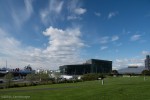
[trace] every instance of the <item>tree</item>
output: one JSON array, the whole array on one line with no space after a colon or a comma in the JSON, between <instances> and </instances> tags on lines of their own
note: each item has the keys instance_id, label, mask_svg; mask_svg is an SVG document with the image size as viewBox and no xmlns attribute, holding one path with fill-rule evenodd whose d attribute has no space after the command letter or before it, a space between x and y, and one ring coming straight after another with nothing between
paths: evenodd
<instances>
[{"instance_id":1,"label":"tree","mask_svg":"<svg viewBox=\"0 0 150 100\"><path fill-rule=\"evenodd\" d=\"M111 74L114 75L118 75L118 71L116 70L112 70Z\"/></svg>"},{"instance_id":2,"label":"tree","mask_svg":"<svg viewBox=\"0 0 150 100\"><path fill-rule=\"evenodd\" d=\"M32 86L35 80L36 81L38 79L36 75L33 73L29 74L27 74L26 79L27 80L31 83Z\"/></svg>"},{"instance_id":3,"label":"tree","mask_svg":"<svg viewBox=\"0 0 150 100\"><path fill-rule=\"evenodd\" d=\"M26 77L26 81L27 79L31 84L32 85L36 84L34 83L37 82L35 83L39 82L42 83L43 82L47 82L48 84L49 79L50 79L48 74L41 72L37 74L32 73L27 75Z\"/></svg>"},{"instance_id":4,"label":"tree","mask_svg":"<svg viewBox=\"0 0 150 100\"><path fill-rule=\"evenodd\" d=\"M43 74L42 72L37 74L39 77L41 82L48 82L49 80L50 79L48 74L44 73Z\"/></svg>"},{"instance_id":5,"label":"tree","mask_svg":"<svg viewBox=\"0 0 150 100\"><path fill-rule=\"evenodd\" d=\"M150 70L143 70L142 73L143 76L144 74L144 80L145 82L146 78L145 76L150 75Z\"/></svg>"},{"instance_id":6,"label":"tree","mask_svg":"<svg viewBox=\"0 0 150 100\"><path fill-rule=\"evenodd\" d=\"M143 70L142 73L144 75L150 75L150 71L148 70Z\"/></svg>"},{"instance_id":7,"label":"tree","mask_svg":"<svg viewBox=\"0 0 150 100\"><path fill-rule=\"evenodd\" d=\"M6 74L4 78L6 82L6 87L10 87L12 82L13 74L9 72L10 73Z\"/></svg>"},{"instance_id":8,"label":"tree","mask_svg":"<svg viewBox=\"0 0 150 100\"><path fill-rule=\"evenodd\" d=\"M98 80L99 78L104 79L106 77L102 74L90 73L88 74L84 74L82 78L83 80L88 81L94 80Z\"/></svg>"},{"instance_id":9,"label":"tree","mask_svg":"<svg viewBox=\"0 0 150 100\"><path fill-rule=\"evenodd\" d=\"M53 75L55 81L57 84L61 75L59 72L54 72Z\"/></svg>"},{"instance_id":10,"label":"tree","mask_svg":"<svg viewBox=\"0 0 150 100\"><path fill-rule=\"evenodd\" d=\"M26 66L23 68L26 70L32 71L32 68L30 64Z\"/></svg>"}]
</instances>

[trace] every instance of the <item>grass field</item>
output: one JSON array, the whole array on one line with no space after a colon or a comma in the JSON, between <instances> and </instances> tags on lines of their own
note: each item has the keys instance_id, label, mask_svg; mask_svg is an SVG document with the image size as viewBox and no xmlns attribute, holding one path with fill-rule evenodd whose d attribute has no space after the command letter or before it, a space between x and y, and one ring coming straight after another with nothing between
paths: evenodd
<instances>
[{"instance_id":1,"label":"grass field","mask_svg":"<svg viewBox=\"0 0 150 100\"><path fill-rule=\"evenodd\" d=\"M1 89L0 92L0 100L44 100L150 100L150 77L146 77L146 81L144 81L143 77L118 77L114 78L106 78L104 82L104 85L101 84L101 81L92 81L84 82L72 83L58 84L46 85L27 87L17 88L5 89Z\"/></svg>"}]
</instances>

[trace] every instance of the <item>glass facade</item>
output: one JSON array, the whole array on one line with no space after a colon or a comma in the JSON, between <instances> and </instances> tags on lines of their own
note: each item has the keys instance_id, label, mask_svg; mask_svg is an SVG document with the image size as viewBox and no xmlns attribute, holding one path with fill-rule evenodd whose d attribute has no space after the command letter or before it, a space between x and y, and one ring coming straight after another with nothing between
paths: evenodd
<instances>
[{"instance_id":1,"label":"glass facade","mask_svg":"<svg viewBox=\"0 0 150 100\"><path fill-rule=\"evenodd\" d=\"M148 55L147 54L145 61L145 68L148 70L150 70L150 56Z\"/></svg>"},{"instance_id":2,"label":"glass facade","mask_svg":"<svg viewBox=\"0 0 150 100\"><path fill-rule=\"evenodd\" d=\"M86 61L86 63L84 64L72 65L68 65L60 66L59 69L60 67L60 71L62 74L71 75L81 75L89 73L110 73L112 70L112 61L100 60L94 59L93 59Z\"/></svg>"}]
</instances>

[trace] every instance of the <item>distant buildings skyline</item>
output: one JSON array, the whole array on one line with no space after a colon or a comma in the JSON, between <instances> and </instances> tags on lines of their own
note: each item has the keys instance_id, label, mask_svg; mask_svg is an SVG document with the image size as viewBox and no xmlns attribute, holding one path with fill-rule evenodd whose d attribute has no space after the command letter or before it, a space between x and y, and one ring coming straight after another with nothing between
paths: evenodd
<instances>
[{"instance_id":1,"label":"distant buildings skyline","mask_svg":"<svg viewBox=\"0 0 150 100\"><path fill-rule=\"evenodd\" d=\"M106 60L93 59L89 59L91 60L87 60L85 63L81 64L64 65L60 66L59 69L60 73L62 74L71 75L80 75L90 73L109 73L113 70L112 67L112 63L114 62ZM141 74L143 70L150 70L150 55L146 55L145 62L145 66L139 66L135 65L129 66L125 68L120 69L117 71L121 74ZM36 69L32 68L30 64L26 66L25 66L23 70L22 69L18 67L14 69L12 68L7 68L7 60L6 62L6 67L2 68L0 68L0 72L1 74L5 74L9 72L11 72L17 74L26 74L31 73L32 69L34 69L33 71L37 72L37 73L41 71L42 72L46 72L47 74L47 71L55 71L50 69L48 70L42 69L42 66L40 69ZM57 71L58 71L58 70L54 70Z\"/></svg>"},{"instance_id":2,"label":"distant buildings skyline","mask_svg":"<svg viewBox=\"0 0 150 100\"><path fill-rule=\"evenodd\" d=\"M146 69L150 70L150 56L148 55L146 55L146 58L143 63L145 64L143 65ZM8 66L8 63L6 59L6 65L4 66L0 66L0 68L6 68L11 69L18 68L24 69L24 67L27 67L25 66L17 66L16 68L16 66L12 68L11 68L11 64L9 68ZM40 69L45 68L41 66L42 67L34 67L32 68L36 70ZM128 65L129 68L129 66L133 67L131 66L138 66L136 67L140 66L136 64L132 65ZM88 63L90 61L88 60L85 62ZM52 69L46 69L49 70L54 70ZM124 66L124 68L127 67L127 66ZM56 70L60 69L58 68L59 69L54 69ZM113 65L112 68L113 70ZM29 63L28 65L30 65ZM66 65L68 65L67 63ZM137 63L138 63L138 62L137 61ZM79 64L79 63L78 62L78 64ZM84 64L84 63L83 62L83 64ZM113 64L113 63L112 62L112 64ZM62 66L62 65L61 64L61 66Z\"/></svg>"}]
</instances>

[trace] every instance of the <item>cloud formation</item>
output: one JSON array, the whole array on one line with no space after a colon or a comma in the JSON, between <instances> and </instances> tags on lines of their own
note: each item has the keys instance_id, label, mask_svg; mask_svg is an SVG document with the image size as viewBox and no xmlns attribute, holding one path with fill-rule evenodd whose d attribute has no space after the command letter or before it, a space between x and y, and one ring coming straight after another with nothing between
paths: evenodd
<instances>
[{"instance_id":1,"label":"cloud formation","mask_svg":"<svg viewBox=\"0 0 150 100\"><path fill-rule=\"evenodd\" d=\"M103 44L110 42L109 41L109 37L107 36L100 38L100 43Z\"/></svg>"},{"instance_id":2,"label":"cloud formation","mask_svg":"<svg viewBox=\"0 0 150 100\"><path fill-rule=\"evenodd\" d=\"M79 28L68 28L64 30L56 28L54 28L51 26L44 31L43 30L43 35L44 35L49 38L48 46L44 49L33 47L28 46L26 47L22 46L23 44L14 38L8 35L4 30L0 29L0 36L1 34L0 41L0 49L1 53L0 54L2 59L6 60L7 59L9 63L10 64L15 67L17 67L16 64L21 65L22 67L26 65L31 64L34 68L38 68L42 66L43 68L48 69L58 69L58 66L66 64L70 64L79 63L81 62L79 52L80 54L80 49L85 46L85 45L81 39L80 38L82 34ZM2 55L5 55L3 58ZM1 63L3 62L1 61L0 61Z\"/></svg>"},{"instance_id":3,"label":"cloud formation","mask_svg":"<svg viewBox=\"0 0 150 100\"><path fill-rule=\"evenodd\" d=\"M115 35L116 36L108 37L110 36L105 36L100 38L100 44L105 44L111 42L113 42L119 40L119 36Z\"/></svg>"},{"instance_id":4,"label":"cloud formation","mask_svg":"<svg viewBox=\"0 0 150 100\"><path fill-rule=\"evenodd\" d=\"M103 46L99 49L104 50L108 48L109 47L105 46Z\"/></svg>"},{"instance_id":5,"label":"cloud formation","mask_svg":"<svg viewBox=\"0 0 150 100\"><path fill-rule=\"evenodd\" d=\"M12 37L10 37L6 31L1 28L0 29L0 48L1 54L4 53L6 53L3 55L7 55L10 56L14 54L20 45L21 43Z\"/></svg>"},{"instance_id":6,"label":"cloud formation","mask_svg":"<svg viewBox=\"0 0 150 100\"><path fill-rule=\"evenodd\" d=\"M125 68L132 65L139 66L144 66L144 59L134 58L127 58L129 59L125 58L123 59L118 59L114 60L113 66L116 70L117 69Z\"/></svg>"},{"instance_id":7,"label":"cloud formation","mask_svg":"<svg viewBox=\"0 0 150 100\"><path fill-rule=\"evenodd\" d=\"M144 55L150 55L150 51L143 50L142 53Z\"/></svg>"},{"instance_id":8,"label":"cloud formation","mask_svg":"<svg viewBox=\"0 0 150 100\"><path fill-rule=\"evenodd\" d=\"M60 54L65 56L66 55L74 54L75 52L75 51L84 46L84 44L80 39L81 33L79 29L78 28L74 29L69 29L63 30L51 27L47 28L49 29L45 29L47 30L42 33L46 36L49 36L49 45L45 51L43 52L48 52L46 53L50 52L56 55L57 57L57 54Z\"/></svg>"},{"instance_id":9,"label":"cloud formation","mask_svg":"<svg viewBox=\"0 0 150 100\"><path fill-rule=\"evenodd\" d=\"M97 12L94 13L94 14L99 17L101 16L101 13Z\"/></svg>"},{"instance_id":10,"label":"cloud formation","mask_svg":"<svg viewBox=\"0 0 150 100\"><path fill-rule=\"evenodd\" d=\"M110 18L114 17L119 13L117 12L110 12L108 15L108 19L112 19Z\"/></svg>"},{"instance_id":11,"label":"cloud formation","mask_svg":"<svg viewBox=\"0 0 150 100\"><path fill-rule=\"evenodd\" d=\"M81 16L82 15L86 13L87 11L86 9L81 7L80 2L77 0L66 1L58 0L50 0L49 3L50 4L46 7L42 9L41 9L40 13L41 21L44 23L42 24L48 25L48 24L52 25L56 23L55 22L61 21L66 19L69 20L75 20L79 19L80 20L82 19ZM68 13L65 15L64 16L64 11Z\"/></svg>"},{"instance_id":12,"label":"cloud formation","mask_svg":"<svg viewBox=\"0 0 150 100\"><path fill-rule=\"evenodd\" d=\"M119 36L113 36L111 40L113 41L117 41L119 38Z\"/></svg>"},{"instance_id":13,"label":"cloud formation","mask_svg":"<svg viewBox=\"0 0 150 100\"><path fill-rule=\"evenodd\" d=\"M61 15L61 11L63 10L64 1L56 0L50 0L49 3L49 5L40 11L40 15L42 22L46 25L49 23L53 24L55 21L55 20L61 18L59 16Z\"/></svg>"},{"instance_id":14,"label":"cloud formation","mask_svg":"<svg viewBox=\"0 0 150 100\"><path fill-rule=\"evenodd\" d=\"M80 15L84 14L86 11L86 9L82 8L76 8L74 11L75 14Z\"/></svg>"},{"instance_id":15,"label":"cloud formation","mask_svg":"<svg viewBox=\"0 0 150 100\"><path fill-rule=\"evenodd\" d=\"M78 16L75 16L71 15L73 16L68 16L67 19L70 20L77 20L75 19L81 20L82 18Z\"/></svg>"},{"instance_id":16,"label":"cloud formation","mask_svg":"<svg viewBox=\"0 0 150 100\"><path fill-rule=\"evenodd\" d=\"M21 9L16 8L18 7L13 7L11 8L12 12L11 10L12 13L11 14L15 24L16 24L17 27L21 27L24 22L28 20L31 16L33 12L33 5L32 7L33 0L24 0L24 5L25 7Z\"/></svg>"},{"instance_id":17,"label":"cloud formation","mask_svg":"<svg viewBox=\"0 0 150 100\"><path fill-rule=\"evenodd\" d=\"M141 37L141 35L137 34L132 36L131 36L130 40L132 41L136 41L140 39Z\"/></svg>"},{"instance_id":18,"label":"cloud formation","mask_svg":"<svg viewBox=\"0 0 150 100\"><path fill-rule=\"evenodd\" d=\"M81 16L82 15L86 13L87 11L87 9L83 8L80 3L79 0L71 0L68 4L67 11L68 9L69 14L67 18L69 20L74 20L78 19L81 20L82 19Z\"/></svg>"}]
</instances>

